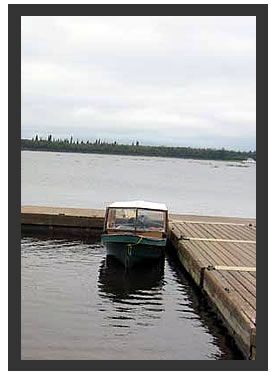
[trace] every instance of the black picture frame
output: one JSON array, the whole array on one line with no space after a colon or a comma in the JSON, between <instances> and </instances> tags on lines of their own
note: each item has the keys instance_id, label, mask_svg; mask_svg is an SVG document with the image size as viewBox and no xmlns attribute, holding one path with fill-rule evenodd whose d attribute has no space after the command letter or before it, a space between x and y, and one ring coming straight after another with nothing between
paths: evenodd
<instances>
[{"instance_id":1,"label":"black picture frame","mask_svg":"<svg viewBox=\"0 0 275 375\"><path fill-rule=\"evenodd\" d=\"M268 227L267 222L268 200L267 196L268 184L268 119L268 73L267 69L268 41L268 6L264 4L260 5L181 5L116 5L112 4L92 5L16 5L8 6L9 54L9 91L8 95L9 103L8 109L9 117L9 216L8 220L9 228L9 321L8 325L9 333L9 341L8 345L9 353L9 370L114 370L118 371L133 370L206 370L210 371L231 370L267 370L268 364L268 352L267 348L268 332L267 321L268 269L267 265L268 257ZM40 16L56 15L67 16L82 15L142 15L227 16L256 16L256 52L257 56L256 77L257 91L256 95L257 151L257 174L256 178L257 200L256 204L257 216L257 345L257 359L253 361L241 361L237 360L225 361L174 361L170 360L156 361L129 361L100 361L62 360L58 361L32 360L21 360L21 224L20 220L21 204L21 36L21 16Z\"/></svg>"}]
</instances>

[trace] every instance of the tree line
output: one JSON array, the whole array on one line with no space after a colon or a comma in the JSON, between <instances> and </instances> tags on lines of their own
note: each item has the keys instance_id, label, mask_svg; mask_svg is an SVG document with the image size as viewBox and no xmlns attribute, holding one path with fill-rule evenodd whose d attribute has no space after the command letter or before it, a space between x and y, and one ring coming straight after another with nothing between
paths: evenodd
<instances>
[{"instance_id":1,"label":"tree line","mask_svg":"<svg viewBox=\"0 0 275 375\"><path fill-rule=\"evenodd\" d=\"M100 139L97 139L93 141L85 141L73 138L73 137L62 139L54 139L51 134L44 139L37 135L31 139L21 139L21 150L48 151L65 152L88 153L126 155L151 156L194 159L215 160L242 161L251 158L256 160L256 151L236 151L223 149L203 148L180 147L158 146L149 146L141 145L139 141L132 142L130 145L124 144L120 144L116 141L112 142L107 142Z\"/></svg>"}]
</instances>

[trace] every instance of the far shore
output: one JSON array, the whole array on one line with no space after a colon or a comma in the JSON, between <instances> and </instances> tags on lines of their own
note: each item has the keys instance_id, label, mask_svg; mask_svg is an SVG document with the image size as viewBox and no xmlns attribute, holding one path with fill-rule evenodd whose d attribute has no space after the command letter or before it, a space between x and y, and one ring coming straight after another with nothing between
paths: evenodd
<instances>
[{"instance_id":1,"label":"far shore","mask_svg":"<svg viewBox=\"0 0 275 375\"><path fill-rule=\"evenodd\" d=\"M119 155L151 157L161 157L181 159L206 160L240 162L248 162L255 163L256 159L256 151L248 151L250 152L220 149L181 147L155 146L145 146L138 143L130 145L118 144L116 142L112 143L98 142L90 143L88 140L85 144L83 141L77 142L70 140L37 140L21 139L21 151L37 151L54 152L63 153L61 152L71 153L109 155Z\"/></svg>"}]
</instances>

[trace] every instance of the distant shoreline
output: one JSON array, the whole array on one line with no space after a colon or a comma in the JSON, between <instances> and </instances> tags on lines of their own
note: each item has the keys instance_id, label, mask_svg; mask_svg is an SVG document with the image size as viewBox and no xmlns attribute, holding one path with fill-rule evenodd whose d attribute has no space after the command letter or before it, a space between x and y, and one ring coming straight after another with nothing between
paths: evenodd
<instances>
[{"instance_id":1,"label":"distant shoreline","mask_svg":"<svg viewBox=\"0 0 275 375\"><path fill-rule=\"evenodd\" d=\"M243 151L236 151L221 149L208 149L184 147L152 146L145 146L137 144L127 145L114 143L96 142L92 143L86 142L74 142L67 140L57 141L49 139L47 140L35 140L21 139L21 151L37 151L56 152L100 154L107 155L123 155L134 156L157 157L164 157L182 159L233 161L244 161L248 159L252 159L256 162L256 151L251 151L247 152Z\"/></svg>"}]
</instances>

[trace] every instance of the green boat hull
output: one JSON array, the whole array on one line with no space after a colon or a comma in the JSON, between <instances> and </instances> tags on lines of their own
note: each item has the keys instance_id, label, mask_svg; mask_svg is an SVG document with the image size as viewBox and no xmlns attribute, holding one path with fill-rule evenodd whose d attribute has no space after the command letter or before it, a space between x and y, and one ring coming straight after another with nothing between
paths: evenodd
<instances>
[{"instance_id":1,"label":"green boat hull","mask_svg":"<svg viewBox=\"0 0 275 375\"><path fill-rule=\"evenodd\" d=\"M118 259L126 268L130 268L139 263L146 261L155 261L159 259L164 256L164 249L166 245L166 239L157 239L141 237L137 235L112 235L106 234L101 236L102 242L105 246L107 250L107 255L112 256Z\"/></svg>"}]
</instances>

